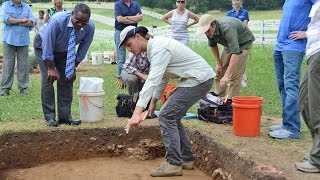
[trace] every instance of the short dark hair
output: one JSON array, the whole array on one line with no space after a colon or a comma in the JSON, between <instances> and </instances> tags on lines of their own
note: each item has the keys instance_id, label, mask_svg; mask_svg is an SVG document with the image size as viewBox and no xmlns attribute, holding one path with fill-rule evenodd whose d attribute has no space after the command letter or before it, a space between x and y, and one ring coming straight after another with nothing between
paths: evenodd
<instances>
[{"instance_id":1,"label":"short dark hair","mask_svg":"<svg viewBox=\"0 0 320 180\"><path fill-rule=\"evenodd\" d=\"M137 33L144 37L149 34L147 33L149 32L147 28L143 26L138 26L136 29L136 33Z\"/></svg>"},{"instance_id":2,"label":"short dark hair","mask_svg":"<svg viewBox=\"0 0 320 180\"><path fill-rule=\"evenodd\" d=\"M45 13L44 10L39 10L39 13L43 13L44 14Z\"/></svg>"},{"instance_id":3,"label":"short dark hair","mask_svg":"<svg viewBox=\"0 0 320 180\"><path fill-rule=\"evenodd\" d=\"M81 3L80 3L76 5L74 9L74 13L81 12L85 14L89 15L89 17L91 16L91 12L90 8L87 4Z\"/></svg>"}]
</instances>

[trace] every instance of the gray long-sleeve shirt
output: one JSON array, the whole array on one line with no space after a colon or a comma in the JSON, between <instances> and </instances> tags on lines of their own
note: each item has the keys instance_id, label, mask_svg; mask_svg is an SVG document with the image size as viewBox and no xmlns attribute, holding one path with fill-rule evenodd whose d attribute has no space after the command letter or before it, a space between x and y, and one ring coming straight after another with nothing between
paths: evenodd
<instances>
[{"instance_id":1,"label":"gray long-sleeve shirt","mask_svg":"<svg viewBox=\"0 0 320 180\"><path fill-rule=\"evenodd\" d=\"M180 78L180 83L176 86L181 87L193 87L198 85L214 77L215 74L211 66L199 55L186 46L179 42L175 40L165 37L158 36L150 39L147 46L147 56L151 64L150 69L149 75L139 95L139 99L136 106L146 107L151 97L158 99L160 99L161 95L167 84L170 78Z\"/></svg>"}]
</instances>

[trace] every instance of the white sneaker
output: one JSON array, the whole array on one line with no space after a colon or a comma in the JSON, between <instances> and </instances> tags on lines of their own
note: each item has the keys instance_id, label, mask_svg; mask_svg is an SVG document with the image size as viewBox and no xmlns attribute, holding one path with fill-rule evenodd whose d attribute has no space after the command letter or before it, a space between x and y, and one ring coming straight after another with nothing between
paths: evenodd
<instances>
[{"instance_id":1,"label":"white sneaker","mask_svg":"<svg viewBox=\"0 0 320 180\"><path fill-rule=\"evenodd\" d=\"M283 124L274 124L276 125L272 125L269 127L269 131L273 131L278 130L282 128Z\"/></svg>"},{"instance_id":2,"label":"white sneaker","mask_svg":"<svg viewBox=\"0 0 320 180\"><path fill-rule=\"evenodd\" d=\"M298 139L300 138L300 134L298 133L294 133L288 130L281 128L281 129L273 131L271 131L269 132L269 136L276 139Z\"/></svg>"},{"instance_id":3,"label":"white sneaker","mask_svg":"<svg viewBox=\"0 0 320 180\"><path fill-rule=\"evenodd\" d=\"M301 163L296 163L295 166L298 170L309 173L319 173L320 171L320 169L313 165L308 161L305 161Z\"/></svg>"},{"instance_id":4,"label":"white sneaker","mask_svg":"<svg viewBox=\"0 0 320 180\"><path fill-rule=\"evenodd\" d=\"M247 82L246 80L242 79L241 83L241 87L245 88L248 87Z\"/></svg>"}]
</instances>

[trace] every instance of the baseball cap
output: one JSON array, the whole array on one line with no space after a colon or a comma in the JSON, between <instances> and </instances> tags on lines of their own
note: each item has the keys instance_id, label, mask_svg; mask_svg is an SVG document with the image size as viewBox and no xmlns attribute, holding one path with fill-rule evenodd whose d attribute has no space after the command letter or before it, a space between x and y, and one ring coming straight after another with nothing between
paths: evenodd
<instances>
[{"instance_id":1,"label":"baseball cap","mask_svg":"<svg viewBox=\"0 0 320 180\"><path fill-rule=\"evenodd\" d=\"M198 25L197 34L203 34L209 30L207 29L209 29L212 22L216 20L216 19L213 15L207 14L205 14L201 16L198 23L196 24Z\"/></svg>"},{"instance_id":2,"label":"baseball cap","mask_svg":"<svg viewBox=\"0 0 320 180\"><path fill-rule=\"evenodd\" d=\"M120 43L118 48L120 48L125 41L126 40L131 37L135 35L136 33L135 31L136 27L134 26L128 26L122 30L120 34Z\"/></svg>"}]
</instances>

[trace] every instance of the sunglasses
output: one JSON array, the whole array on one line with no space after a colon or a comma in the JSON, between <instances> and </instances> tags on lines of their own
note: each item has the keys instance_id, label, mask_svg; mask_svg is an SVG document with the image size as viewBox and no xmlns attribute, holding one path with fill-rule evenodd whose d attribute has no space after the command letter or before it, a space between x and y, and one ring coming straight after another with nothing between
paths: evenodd
<instances>
[{"instance_id":1,"label":"sunglasses","mask_svg":"<svg viewBox=\"0 0 320 180\"><path fill-rule=\"evenodd\" d=\"M185 3L185 1L175 1L178 3Z\"/></svg>"}]
</instances>

